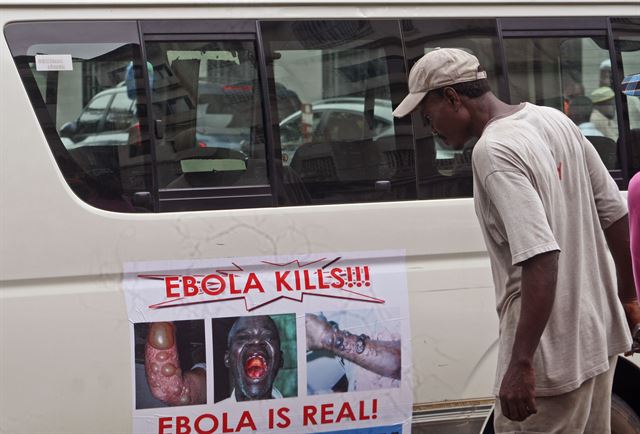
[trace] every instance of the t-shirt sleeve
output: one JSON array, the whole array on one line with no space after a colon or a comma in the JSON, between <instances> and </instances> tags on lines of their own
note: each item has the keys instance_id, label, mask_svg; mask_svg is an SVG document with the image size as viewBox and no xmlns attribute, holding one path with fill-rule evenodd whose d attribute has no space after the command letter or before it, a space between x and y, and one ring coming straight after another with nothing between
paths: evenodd
<instances>
[{"instance_id":1,"label":"t-shirt sleeve","mask_svg":"<svg viewBox=\"0 0 640 434\"><path fill-rule=\"evenodd\" d=\"M523 173L516 171L494 171L485 178L485 187L502 225L509 245L513 266L542 253L561 250L549 224L541 199L529 180Z\"/></svg>"},{"instance_id":2,"label":"t-shirt sleeve","mask_svg":"<svg viewBox=\"0 0 640 434\"><path fill-rule=\"evenodd\" d=\"M598 154L594 146L585 138L583 138L584 142L585 156L598 215L601 227L605 229L627 214L627 208L624 200L621 196L617 185L611 176Z\"/></svg>"}]
</instances>

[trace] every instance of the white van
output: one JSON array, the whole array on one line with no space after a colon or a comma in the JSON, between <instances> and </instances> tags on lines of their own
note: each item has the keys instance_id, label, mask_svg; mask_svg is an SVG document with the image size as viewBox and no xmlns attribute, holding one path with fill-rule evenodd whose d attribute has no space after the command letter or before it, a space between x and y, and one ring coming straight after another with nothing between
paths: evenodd
<instances>
[{"instance_id":1,"label":"white van","mask_svg":"<svg viewBox=\"0 0 640 434\"><path fill-rule=\"evenodd\" d=\"M562 2L551 0L401 2L363 1L86 1L0 1L0 178L0 431L4 433L131 433L133 401L131 328L122 287L124 263L335 252L404 251L409 292L413 365L414 433L479 433L491 411L498 331L489 261L473 208L470 160L472 145L458 152L444 150L418 117L388 120L389 104L395 108L407 91L407 71L427 51L436 47L458 47L475 54L486 69L494 92L506 101L528 101L565 110L575 96L588 96L603 86L617 90L623 76L640 71L640 11L636 0ZM638 99L614 92L612 131L592 140L622 191L640 166L640 113ZM640 433L640 355L619 361L614 384L614 433ZM285 121L313 103L349 98L349 110L326 103L323 112L297 123ZM283 149L288 128L301 127L294 149ZM111 113L111 95L120 96L127 113ZM390 121L381 135L374 126L376 118ZM73 140L78 118L83 120L82 139ZM109 140L99 140L105 131L116 131Z\"/></svg>"}]
</instances>

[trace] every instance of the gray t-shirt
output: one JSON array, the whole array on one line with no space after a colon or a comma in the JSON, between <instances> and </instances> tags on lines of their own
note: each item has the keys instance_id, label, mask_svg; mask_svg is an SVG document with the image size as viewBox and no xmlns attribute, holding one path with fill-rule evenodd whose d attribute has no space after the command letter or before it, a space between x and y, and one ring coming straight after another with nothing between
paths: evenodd
<instances>
[{"instance_id":1,"label":"gray t-shirt","mask_svg":"<svg viewBox=\"0 0 640 434\"><path fill-rule=\"evenodd\" d=\"M609 261L607 244L602 230L627 214L626 205L615 184L594 148L571 121L559 111L526 103L516 112L508 116L491 120L473 151L475 207L491 260L500 326L499 354L495 390L497 395L505 371L509 363L520 311L521 262L544 252L560 250L556 295L551 315L534 357L536 376L536 392L539 397L557 395L576 389L586 380L609 369L608 357L630 349L631 339L622 306L618 299L615 275Z\"/></svg>"}]
</instances>

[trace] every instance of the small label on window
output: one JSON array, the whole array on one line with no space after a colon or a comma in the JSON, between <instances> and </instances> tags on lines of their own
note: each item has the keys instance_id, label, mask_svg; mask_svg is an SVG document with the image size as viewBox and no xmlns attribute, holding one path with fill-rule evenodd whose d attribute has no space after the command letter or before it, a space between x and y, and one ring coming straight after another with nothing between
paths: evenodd
<instances>
[{"instance_id":1,"label":"small label on window","mask_svg":"<svg viewBox=\"0 0 640 434\"><path fill-rule=\"evenodd\" d=\"M62 55L35 55L36 65L36 71L69 71L73 70L72 60L72 56L67 54Z\"/></svg>"}]
</instances>

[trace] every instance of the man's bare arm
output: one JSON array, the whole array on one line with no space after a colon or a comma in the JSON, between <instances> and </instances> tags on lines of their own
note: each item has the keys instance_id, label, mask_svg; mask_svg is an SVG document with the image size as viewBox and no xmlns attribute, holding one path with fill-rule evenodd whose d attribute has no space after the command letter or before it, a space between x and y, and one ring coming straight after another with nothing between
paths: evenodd
<instances>
[{"instance_id":1,"label":"man's bare arm","mask_svg":"<svg viewBox=\"0 0 640 434\"><path fill-rule=\"evenodd\" d=\"M624 309L630 329L633 331L640 323L640 306L638 302L634 279L630 246L629 223L628 216L626 215L617 221L604 230L605 236L616 267L618 290L618 295ZM634 351L640 351L640 336L635 336Z\"/></svg>"},{"instance_id":2,"label":"man's bare arm","mask_svg":"<svg viewBox=\"0 0 640 434\"><path fill-rule=\"evenodd\" d=\"M156 398L171 406L180 405L206 404L206 371L200 367L184 373L180 368L175 331L175 326L169 322L157 322L150 325L145 348L145 370L148 384L152 394Z\"/></svg>"},{"instance_id":3,"label":"man's bare arm","mask_svg":"<svg viewBox=\"0 0 640 434\"><path fill-rule=\"evenodd\" d=\"M555 296L558 268L558 260L559 252L554 251L535 256L522 263L521 292L521 310L510 361L509 365L502 380L499 397L503 414L511 420L522 421L537 411L535 400L535 373L533 367L533 357L552 310Z\"/></svg>"},{"instance_id":4,"label":"man's bare arm","mask_svg":"<svg viewBox=\"0 0 640 434\"><path fill-rule=\"evenodd\" d=\"M325 350L350 361L376 374L395 379L401 379L401 350L400 341L391 341L373 340L366 336L352 334L344 330L335 329L325 320L315 315L306 314L307 350Z\"/></svg>"}]
</instances>

